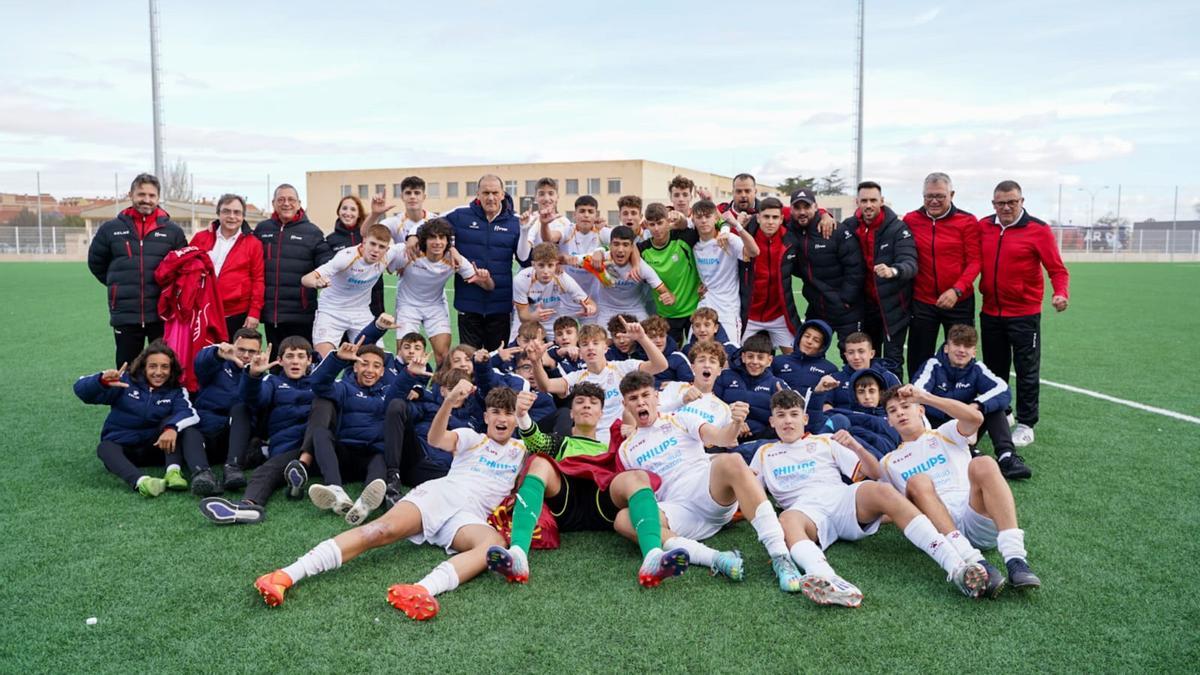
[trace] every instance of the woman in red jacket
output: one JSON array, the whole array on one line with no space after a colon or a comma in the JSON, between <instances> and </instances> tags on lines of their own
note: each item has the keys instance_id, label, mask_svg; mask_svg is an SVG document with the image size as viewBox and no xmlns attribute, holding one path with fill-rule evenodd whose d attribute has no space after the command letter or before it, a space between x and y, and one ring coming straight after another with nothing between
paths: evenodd
<instances>
[{"instance_id":1,"label":"woman in red jacket","mask_svg":"<svg viewBox=\"0 0 1200 675\"><path fill-rule=\"evenodd\" d=\"M196 234L190 244L208 252L217 274L218 291L223 304L228 335L232 335L241 327L257 329L264 302L263 251L261 243L245 220L245 200L238 195L224 194L217 203L218 218L209 228Z\"/></svg>"}]
</instances>

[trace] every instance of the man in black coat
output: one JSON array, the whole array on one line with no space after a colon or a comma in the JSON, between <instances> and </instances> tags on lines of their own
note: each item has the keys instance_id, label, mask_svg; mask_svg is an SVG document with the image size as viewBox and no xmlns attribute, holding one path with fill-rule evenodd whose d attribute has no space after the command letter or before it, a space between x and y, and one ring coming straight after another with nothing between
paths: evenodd
<instances>
[{"instance_id":1,"label":"man in black coat","mask_svg":"<svg viewBox=\"0 0 1200 675\"><path fill-rule=\"evenodd\" d=\"M275 358L275 352L285 337L296 335L312 342L312 329L317 303L317 291L301 285L301 278L330 259L332 254L323 232L308 219L301 205L296 188L286 183L278 186L274 191L272 216L255 227L254 234L262 242L264 259L264 305L260 319L272 348L271 359Z\"/></svg>"},{"instance_id":2,"label":"man in black coat","mask_svg":"<svg viewBox=\"0 0 1200 675\"><path fill-rule=\"evenodd\" d=\"M857 196L858 210L842 224L855 233L861 248L866 272L865 276L863 330L871 337L873 345L888 363L887 367L903 381L904 346L911 314L912 286L918 267L918 253L911 231L892 209L885 207L880 184L866 180L858 185Z\"/></svg>"},{"instance_id":3,"label":"man in black coat","mask_svg":"<svg viewBox=\"0 0 1200 675\"><path fill-rule=\"evenodd\" d=\"M845 224L837 226L828 236L824 236L818 222L820 215L813 190L801 187L791 195L791 234L796 250L796 256L792 263L794 275L803 280L802 292L807 304L805 320L822 320L831 326L837 334L839 353L844 339L854 332L862 330L863 312L863 290L865 267L858 239Z\"/></svg>"},{"instance_id":4,"label":"man in black coat","mask_svg":"<svg viewBox=\"0 0 1200 675\"><path fill-rule=\"evenodd\" d=\"M87 264L92 274L107 287L108 303L115 342L115 363L118 368L133 361L146 344L163 336L164 324L158 314L158 302L161 291L155 280L155 270L167 254L188 244L186 234L159 205L160 183L154 175L143 173L134 178L129 193L131 206L120 212L116 218L101 225L90 243Z\"/></svg>"}]
</instances>

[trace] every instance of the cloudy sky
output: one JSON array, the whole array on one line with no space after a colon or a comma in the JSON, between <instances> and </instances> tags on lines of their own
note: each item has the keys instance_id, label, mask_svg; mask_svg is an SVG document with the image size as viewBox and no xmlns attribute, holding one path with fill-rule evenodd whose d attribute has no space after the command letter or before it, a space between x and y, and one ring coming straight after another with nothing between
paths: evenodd
<instances>
[{"instance_id":1,"label":"cloudy sky","mask_svg":"<svg viewBox=\"0 0 1200 675\"><path fill-rule=\"evenodd\" d=\"M396 2L192 2L160 0L166 159L185 158L202 196L236 190L261 203L268 179L304 184L305 171L471 163L642 158L729 174L745 170L772 184L790 175L853 174L855 15L851 2L841 15L821 10L836 3L563 3L446 2L410 9ZM960 205L981 215L989 212L990 187L1009 177L1024 184L1031 213L1057 219L1062 184L1062 220L1083 223L1094 191L1096 216L1116 210L1119 184L1122 216L1171 218L1174 185L1180 185L1180 217L1194 218L1200 198L1200 43L1195 38L1200 6L1193 2L952 2L868 2L866 60L865 177L884 183L886 196L904 210L918 204L921 177L933 169L949 172L956 180ZM115 173L123 183L153 164L147 6L145 1L78 2L0 0L7 29L0 51L0 191L33 192L35 171L42 171L42 189L58 196L112 194Z\"/></svg>"}]
</instances>

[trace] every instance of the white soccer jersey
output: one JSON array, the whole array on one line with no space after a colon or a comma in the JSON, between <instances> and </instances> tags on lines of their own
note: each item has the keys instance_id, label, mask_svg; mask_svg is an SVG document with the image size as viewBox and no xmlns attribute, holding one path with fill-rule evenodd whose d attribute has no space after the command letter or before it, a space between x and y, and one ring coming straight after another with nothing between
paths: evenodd
<instances>
[{"instance_id":1,"label":"white soccer jersey","mask_svg":"<svg viewBox=\"0 0 1200 675\"><path fill-rule=\"evenodd\" d=\"M699 303L700 307L709 307L719 310L725 308L730 309L736 314L740 314L740 302L738 264L744 253L744 243L740 237L729 235L725 250L721 248L716 238L699 242L693 249L700 280L706 287L706 293Z\"/></svg>"},{"instance_id":2,"label":"white soccer jersey","mask_svg":"<svg viewBox=\"0 0 1200 675\"><path fill-rule=\"evenodd\" d=\"M638 369L644 361L637 359L630 359L623 361L609 361L600 373L592 373L588 368L565 374L563 378L570 388L582 381L595 383L605 391L605 399L601 418L597 430L597 440L607 444L610 438L610 425L621 416L623 405L622 397L619 390L619 383L625 375Z\"/></svg>"},{"instance_id":3,"label":"white soccer jersey","mask_svg":"<svg viewBox=\"0 0 1200 675\"><path fill-rule=\"evenodd\" d=\"M705 422L698 417L660 414L657 420L648 427L639 427L621 445L618 450L620 463L627 469L640 469L656 473L662 480L662 485L656 495L660 501L671 501L673 485L686 486L690 479L709 469L710 461L700 437L700 428Z\"/></svg>"},{"instance_id":4,"label":"white soccer jersey","mask_svg":"<svg viewBox=\"0 0 1200 675\"><path fill-rule=\"evenodd\" d=\"M622 313L631 313L637 315L644 314L643 283L653 289L661 285L662 281L654 270L645 261L639 261L638 270L642 281L634 281L628 278L633 266L628 263L620 267L610 263L605 267L614 281L611 286L601 287L595 299L599 308L607 315Z\"/></svg>"},{"instance_id":5,"label":"white soccer jersey","mask_svg":"<svg viewBox=\"0 0 1200 675\"><path fill-rule=\"evenodd\" d=\"M542 308L554 310L554 314L541 323L548 339L553 339L553 324L558 317L571 314L570 304L580 308L582 302L588 298L588 294L571 277L564 274L554 274L549 282L543 283L536 279L536 271L534 267L529 267L520 271L513 279L513 303L529 305L531 309L536 308L539 304Z\"/></svg>"},{"instance_id":6,"label":"white soccer jersey","mask_svg":"<svg viewBox=\"0 0 1200 675\"><path fill-rule=\"evenodd\" d=\"M406 214L389 217L380 222L390 229L395 242L400 243L404 242L409 236L416 236L419 227L429 220L437 217L436 213L425 211L423 217L418 220L412 220L408 218Z\"/></svg>"},{"instance_id":7,"label":"white soccer jersey","mask_svg":"<svg viewBox=\"0 0 1200 675\"><path fill-rule=\"evenodd\" d=\"M540 220L535 217L534 223L529 229L527 237L531 249L538 244L543 243ZM560 215L550 222L548 226L552 232L558 232L561 236L569 228L573 227L571 223L565 216Z\"/></svg>"},{"instance_id":8,"label":"white soccer jersey","mask_svg":"<svg viewBox=\"0 0 1200 675\"><path fill-rule=\"evenodd\" d=\"M750 465L766 489L785 510L799 504L834 504L845 485L842 480L843 474L853 480L859 469L859 458L853 451L832 440L831 435L809 435L792 443L772 442L760 446Z\"/></svg>"},{"instance_id":9,"label":"white soccer jersey","mask_svg":"<svg viewBox=\"0 0 1200 675\"><path fill-rule=\"evenodd\" d=\"M397 255L398 246L394 245L385 254L378 263L368 263L362 257L359 246L349 247L338 252L327 262L316 269L321 277L329 281L329 286L321 290L319 297L319 305L321 310L328 313L350 313L369 310L371 292L373 286Z\"/></svg>"},{"instance_id":10,"label":"white soccer jersey","mask_svg":"<svg viewBox=\"0 0 1200 675\"><path fill-rule=\"evenodd\" d=\"M458 440L447 478L461 485L464 492L489 509L502 501L511 491L525 459L526 447L522 441L514 437L505 444L500 444L483 434L478 433L468 428L454 429Z\"/></svg>"},{"instance_id":11,"label":"white soccer jersey","mask_svg":"<svg viewBox=\"0 0 1200 675\"><path fill-rule=\"evenodd\" d=\"M442 306L446 301L445 292L446 282L454 272L454 268L444 259L435 263L422 255L410 260L406 249L400 244L389 270L403 273L397 282L397 312L406 307L428 307L434 305ZM459 262L457 273L464 279L470 279L476 275L475 267L468 261L464 259Z\"/></svg>"},{"instance_id":12,"label":"white soccer jersey","mask_svg":"<svg viewBox=\"0 0 1200 675\"><path fill-rule=\"evenodd\" d=\"M904 495L908 478L923 473L930 477L943 501L965 499L969 494L968 464L972 459L967 440L957 430L957 420L951 419L934 430L927 430L916 440L902 443L894 450L886 455L881 462L884 477Z\"/></svg>"},{"instance_id":13,"label":"white soccer jersey","mask_svg":"<svg viewBox=\"0 0 1200 675\"><path fill-rule=\"evenodd\" d=\"M612 228L604 227L598 232L594 229L586 234L578 232L575 225L571 224L563 233L559 243L559 251L561 255L573 256L581 260L588 256L597 249L608 245L608 237ZM596 298L600 287L599 281L593 274L579 267L567 266L562 266L566 273L579 284L582 289L592 298ZM576 306L571 308L575 312L581 311L581 307Z\"/></svg>"},{"instance_id":14,"label":"white soccer jersey","mask_svg":"<svg viewBox=\"0 0 1200 675\"><path fill-rule=\"evenodd\" d=\"M719 427L727 425L732 419L730 406L710 392L688 403L684 403L684 396L694 385L687 382L670 381L659 393L659 412L673 413L679 416L694 416L699 418L702 422L712 424Z\"/></svg>"}]
</instances>

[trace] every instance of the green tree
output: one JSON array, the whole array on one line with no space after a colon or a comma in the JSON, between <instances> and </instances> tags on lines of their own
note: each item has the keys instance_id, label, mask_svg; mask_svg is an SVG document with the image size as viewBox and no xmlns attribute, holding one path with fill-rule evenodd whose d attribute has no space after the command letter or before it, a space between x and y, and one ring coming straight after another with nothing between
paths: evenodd
<instances>
[{"instance_id":1,"label":"green tree","mask_svg":"<svg viewBox=\"0 0 1200 675\"><path fill-rule=\"evenodd\" d=\"M816 178L806 178L801 175L786 178L783 182L776 186L779 191L785 195L789 195L797 189L806 188L811 190L815 190Z\"/></svg>"},{"instance_id":2,"label":"green tree","mask_svg":"<svg viewBox=\"0 0 1200 675\"><path fill-rule=\"evenodd\" d=\"M840 175L840 169L834 169L828 174L817 180L815 189L819 195L844 195L848 186L844 177Z\"/></svg>"}]
</instances>

